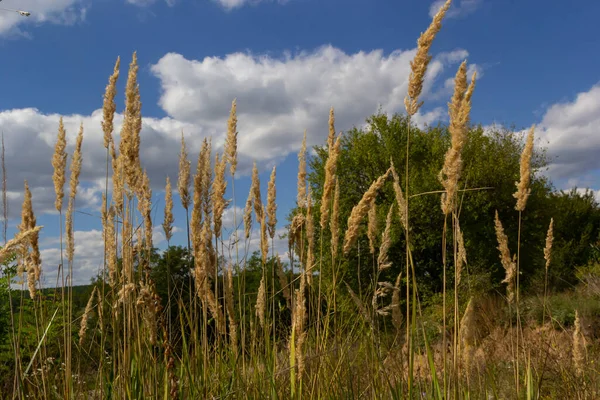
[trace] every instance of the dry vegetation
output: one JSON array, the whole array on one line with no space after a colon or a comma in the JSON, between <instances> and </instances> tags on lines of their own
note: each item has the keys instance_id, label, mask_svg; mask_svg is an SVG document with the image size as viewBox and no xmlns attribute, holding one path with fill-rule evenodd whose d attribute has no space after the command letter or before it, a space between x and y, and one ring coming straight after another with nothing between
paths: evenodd
<instances>
[{"instance_id":1,"label":"dry vegetation","mask_svg":"<svg viewBox=\"0 0 600 400\"><path fill-rule=\"evenodd\" d=\"M511 255L500 218L495 220L499 254L505 272L506 295L503 299L474 297L457 289L461 279L465 279L467 254L459 225L460 205L461 152L467 136L475 76L467 77L466 61L460 65L449 105L451 144L438 177L443 188L439 212L446 216L444 241L452 242L453 253L445 254L442 338L431 342L424 321L410 246L406 246L407 260L395 282L377 281L371 293L355 293L333 269L331 281L323 282L319 260L328 256L337 267L354 247L365 221L377 275L396 263L388 255L391 224L401 223L408 244L412 242L407 186L410 162L400 168L392 164L372 185L352 211L346 226L339 219L339 185L335 174L341 136L336 137L334 113L330 110L327 165L318 223L306 177L306 140L299 155L297 213L290 224L289 237L292 264L286 272L273 248L276 224L275 167L268 185L266 205L262 201L257 166L253 167L252 184L243 216L234 215L244 226L244 237L234 237L234 252L225 251L221 215L231 205L224 197L229 181L233 188L237 165L237 129L236 102L232 102L224 151L212 160L211 139L204 139L193 175L182 135L177 190L187 221L174 221L171 183L167 178L163 228L169 243L175 222L186 231L193 258L191 295L170 281L167 307L163 307L151 276L149 255L152 247L152 191L140 159L141 106L135 53L127 75L125 113L118 146L113 137L116 86L119 75L119 59L105 91L103 128L106 153L106 184L112 178L111 199L107 190L103 198L102 221L105 246L104 281L91 294L83 315L73 315L71 276L78 256L74 253L73 215L82 157L81 144L85 137L83 125L80 129L70 167L68 203L63 227L63 188L68 176L65 131L61 119L53 160L56 203L66 255L60 275L62 291L51 307L43 304L38 291L41 264L36 223L26 182L20 233L0 251L0 260L14 251L25 275L36 312L38 349L28 360L19 353L18 320L13 320L11 340L15 363L12 393L2 393L7 398L354 398L598 398L600 381L594 360L598 349L586 335L586 325L577 314L573 330L557 326L544 305L543 326L523 322L519 277L519 251ZM430 57L429 50L451 1L447 1L418 41L405 103L407 116L414 116L422 105L419 98ZM247 293L237 267L244 269L250 234L259 229L262 272L258 293ZM532 126L521 159L521 177L515 188L515 212L526 214L534 133ZM385 227L375 224L375 200L383 185L393 185L396 202L388 209ZM59 354L48 354L45 332L49 326L60 326ZM331 247L325 250L315 234L315 224L332 233ZM547 262L552 258L552 223L544 252ZM172 304L188 304L175 318L171 318ZM453 287L446 288L446 270L454 270ZM59 368L46 362L54 356L63 362ZM275 296L283 296L285 310L278 309Z\"/></svg>"}]
</instances>

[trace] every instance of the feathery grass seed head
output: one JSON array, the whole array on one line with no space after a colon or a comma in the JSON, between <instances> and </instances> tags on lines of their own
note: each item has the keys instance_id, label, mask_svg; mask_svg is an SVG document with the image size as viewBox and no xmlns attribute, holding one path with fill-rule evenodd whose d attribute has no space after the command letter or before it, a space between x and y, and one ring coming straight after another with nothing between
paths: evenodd
<instances>
[{"instance_id":1,"label":"feathery grass seed head","mask_svg":"<svg viewBox=\"0 0 600 400\"><path fill-rule=\"evenodd\" d=\"M441 23L447 10L450 6L451 0L447 0L434 17L430 25L426 31L421 34L417 42L417 52L410 64L411 68L408 85L408 93L404 101L406 110L409 116L415 115L422 104L419 99L423 86L424 77L429 63L431 59L431 55L429 55L429 50L435 37L441 28Z\"/></svg>"},{"instance_id":2,"label":"feathery grass seed head","mask_svg":"<svg viewBox=\"0 0 600 400\"><path fill-rule=\"evenodd\" d=\"M527 140L520 159L520 181L516 183L517 191L513 196L517 199L516 208L517 211L524 211L529 196L531 191L530 187L531 173L531 158L533 153L534 137L534 133L535 125L533 125L528 133Z\"/></svg>"},{"instance_id":3,"label":"feathery grass seed head","mask_svg":"<svg viewBox=\"0 0 600 400\"><path fill-rule=\"evenodd\" d=\"M62 117L60 116L57 140L52 160L52 165L54 169L53 178L56 196L55 204L56 210L60 212L62 209L64 194L64 185L66 181L66 172L67 154L65 150L66 148L66 133Z\"/></svg>"},{"instance_id":4,"label":"feathery grass seed head","mask_svg":"<svg viewBox=\"0 0 600 400\"><path fill-rule=\"evenodd\" d=\"M104 147L108 149L109 145L113 140L112 134L114 127L114 115L116 111L115 97L116 95L116 85L119 75L120 61L120 57L118 57L114 67L113 73L109 78L109 82L105 90L103 105L103 116L102 127L104 135Z\"/></svg>"}]
</instances>

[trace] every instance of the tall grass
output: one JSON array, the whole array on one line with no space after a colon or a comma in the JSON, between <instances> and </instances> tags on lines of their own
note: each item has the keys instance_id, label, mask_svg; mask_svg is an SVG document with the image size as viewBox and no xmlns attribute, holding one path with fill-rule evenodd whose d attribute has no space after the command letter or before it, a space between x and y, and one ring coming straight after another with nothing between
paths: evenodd
<instances>
[{"instance_id":1,"label":"tall grass","mask_svg":"<svg viewBox=\"0 0 600 400\"><path fill-rule=\"evenodd\" d=\"M467 253L460 228L462 149L466 142L475 74L468 85L465 61L456 73L454 93L449 104L451 142L440 174L441 212L447 217L443 227L443 313L440 341L432 335L423 311L412 254L411 199L424 194L411 192L410 131L406 143L406 162L402 177L392 162L386 172L373 182L352 210L344 229L339 217L340 191L336 170L342 135L336 137L334 109L330 110L324 188L320 204L320 236L315 235L315 203L306 182L306 132L299 156L297 212L289 227L290 268L285 272L273 245L276 229L276 171L274 167L268 186L266 207L262 201L258 167L253 164L252 183L243 216L244 235L238 235L234 184L237 167L237 102L232 102L224 151L211 162L211 140L204 138L193 177L182 132L177 189L187 219L174 221L171 183L167 177L163 229L169 245L174 226L186 227L189 280L181 281L171 275L171 259L167 259L167 299L160 298L150 272L153 222L150 182L140 160L142 114L135 52L129 67L125 93L126 103L118 147L113 135L114 101L120 64L118 58L105 92L103 129L106 152L106 187L102 209L104 257L101 285L94 288L82 315L73 315L73 268L76 258L73 233L73 216L82 158L83 125L79 132L70 168L68 207L64 224L68 270L64 279L62 205L67 163L65 130L61 119L52 163L60 228L61 264L59 270L60 296L48 304L38 296L41 262L37 245L38 232L27 186L19 234L0 251L0 260L11 251L17 255L21 281L28 280L35 317L35 346L24 339L22 313L11 315L11 338L14 356L14 380L5 398L119 398L126 399L171 398L454 398L532 398L542 394L591 398L599 394L600 382L596 367L585 368L585 362L597 348L588 346L578 313L572 337L566 329L548 330L540 337L534 328L523 328L519 292L519 252L512 258L500 219L495 220L500 260L506 271L506 304L493 303L470 292L462 293L461 282L471 279L465 269ZM405 105L409 120L418 113L423 82L430 58L429 50L451 1L447 1L421 36L411 68ZM351 250L367 259L364 249L355 248L367 220L374 275L370 293L354 292L339 271ZM530 160L533 143L533 127L524 147L516 195L519 226L529 191ZM247 291L246 270L253 231L260 237L260 284L257 292ZM231 176L235 231L229 244L222 230L222 217L229 204L225 198L227 165ZM404 231L406 263L402 267L387 254L392 242L391 226L399 221ZM396 203L386 210L385 228L375 225L378 195L386 185L393 185ZM507 324L491 324L487 339L477 333L491 312ZM63 337L56 347L48 345L46 333L57 328ZM383 271L393 267L401 271L394 282L380 281ZM546 278L542 322L554 321L547 305L548 290ZM550 260L553 231L550 225L544 256ZM449 257L455 272L452 281L447 271ZM111 200L107 199L110 176L112 181ZM446 240L452 247L452 255L447 257ZM21 310L29 300L21 295ZM58 358L59 368L47 361ZM562 384L548 383L549 376ZM330 260L331 270L323 270Z\"/></svg>"}]
</instances>

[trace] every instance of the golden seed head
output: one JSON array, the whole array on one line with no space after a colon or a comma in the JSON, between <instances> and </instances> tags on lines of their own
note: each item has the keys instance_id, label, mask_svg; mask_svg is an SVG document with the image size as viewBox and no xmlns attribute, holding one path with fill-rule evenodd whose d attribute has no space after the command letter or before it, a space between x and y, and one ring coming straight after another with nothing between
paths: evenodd
<instances>
[{"instance_id":1,"label":"golden seed head","mask_svg":"<svg viewBox=\"0 0 600 400\"><path fill-rule=\"evenodd\" d=\"M454 210L458 184L462 170L462 151L467 139L469 117L471 106L471 97L474 89L475 77L475 73L468 88L466 76L467 64L465 60L457 72L455 79L455 83L454 94L449 105L449 110L450 122L449 129L451 137L451 146L446 153L443 166L438 177L446 192L442 194L441 209L446 216Z\"/></svg>"},{"instance_id":2,"label":"golden seed head","mask_svg":"<svg viewBox=\"0 0 600 400\"><path fill-rule=\"evenodd\" d=\"M188 210L190 202L190 196L189 189L191 181L190 178L190 173L191 163L188 159L188 154L187 154L185 142L182 131L181 140L181 148L179 162L178 189L182 205L184 209Z\"/></svg>"},{"instance_id":3,"label":"golden seed head","mask_svg":"<svg viewBox=\"0 0 600 400\"><path fill-rule=\"evenodd\" d=\"M252 187L251 187L249 192L244 211L244 218L245 236L247 240L250 236L252 225L252 214L253 198L253 194Z\"/></svg>"},{"instance_id":4,"label":"golden seed head","mask_svg":"<svg viewBox=\"0 0 600 400\"><path fill-rule=\"evenodd\" d=\"M362 221L368 212L371 202L375 199L378 192L391 172L391 168L386 171L386 173L373 182L370 187L356 206L354 206L348 219L348 227L345 234L343 250L344 254L348 253L355 243L358 237L359 228Z\"/></svg>"},{"instance_id":5,"label":"golden seed head","mask_svg":"<svg viewBox=\"0 0 600 400\"><path fill-rule=\"evenodd\" d=\"M52 165L54 169L53 178L56 196L55 204L56 210L60 212L62 209L64 194L64 185L66 181L66 165L67 161L66 144L66 133L62 117L60 116L57 140L52 160Z\"/></svg>"},{"instance_id":6,"label":"golden seed head","mask_svg":"<svg viewBox=\"0 0 600 400\"><path fill-rule=\"evenodd\" d=\"M402 224L405 229L407 228L407 220L406 216L407 206L400 184L400 180L398 175L394 167L393 161L391 161L391 167L390 167L393 177L393 186L395 194L396 202L398 205L398 213Z\"/></svg>"},{"instance_id":7,"label":"golden seed head","mask_svg":"<svg viewBox=\"0 0 600 400\"><path fill-rule=\"evenodd\" d=\"M333 205L333 210L332 215L330 220L331 242L331 252L334 257L337 255L339 243L339 202L340 194L339 181L337 177L335 179L335 185Z\"/></svg>"},{"instance_id":8,"label":"golden seed head","mask_svg":"<svg viewBox=\"0 0 600 400\"><path fill-rule=\"evenodd\" d=\"M550 265L551 259L551 251L554 237L553 236L553 218L551 218L551 219L547 233L547 234L544 251L544 258L546 262L545 267L547 272L548 270Z\"/></svg>"},{"instance_id":9,"label":"golden seed head","mask_svg":"<svg viewBox=\"0 0 600 400\"><path fill-rule=\"evenodd\" d=\"M268 223L267 221L269 236L273 239L275 235L277 221L276 214L277 207L276 200L276 187L275 183L276 175L276 167L273 168L268 185L267 204L267 209Z\"/></svg>"},{"instance_id":10,"label":"golden seed head","mask_svg":"<svg viewBox=\"0 0 600 400\"><path fill-rule=\"evenodd\" d=\"M441 28L441 23L446 12L450 6L451 0L447 0L435 16L427 30L421 34L417 42L418 45L416 54L414 58L411 62L411 71L408 84L408 93L405 99L405 107L409 116L415 115L422 104L419 99L423 86L424 77L431 58L429 54L429 50L435 37Z\"/></svg>"},{"instance_id":11,"label":"golden seed head","mask_svg":"<svg viewBox=\"0 0 600 400\"><path fill-rule=\"evenodd\" d=\"M173 208L172 193L172 189L170 180L168 175L166 179L165 196L165 204L164 215L163 230L165 234L167 241L170 241L172 234L174 218L172 212Z\"/></svg>"},{"instance_id":12,"label":"golden seed head","mask_svg":"<svg viewBox=\"0 0 600 400\"><path fill-rule=\"evenodd\" d=\"M508 237L504 232L497 210L495 213L495 229L498 243L499 243L498 249L500 252L500 256L501 262L505 270L505 278L502 282L507 284L507 293L508 301L512 302L514 298L514 289L516 274L516 266L515 262L512 258L508 246Z\"/></svg>"},{"instance_id":13,"label":"golden seed head","mask_svg":"<svg viewBox=\"0 0 600 400\"><path fill-rule=\"evenodd\" d=\"M297 203L298 207L302 208L306 207L306 174L307 176L306 167L306 132L305 130L301 149L298 155L299 164L298 171L297 186Z\"/></svg>"},{"instance_id":14,"label":"golden seed head","mask_svg":"<svg viewBox=\"0 0 600 400\"><path fill-rule=\"evenodd\" d=\"M531 191L530 187L531 173L531 160L533 152L534 138L534 133L535 125L533 125L528 133L527 140L520 159L520 181L516 183L517 188L517 192L513 195L517 200L515 209L521 212L525 210L526 204Z\"/></svg>"},{"instance_id":15,"label":"golden seed head","mask_svg":"<svg viewBox=\"0 0 600 400\"><path fill-rule=\"evenodd\" d=\"M221 235L223 213L227 205L224 195L226 190L227 183L225 177L226 165L227 163L225 154L221 159L217 152L215 159L215 178L212 187L212 191L214 210L213 216L214 220L214 232L216 237L220 237Z\"/></svg>"},{"instance_id":16,"label":"golden seed head","mask_svg":"<svg viewBox=\"0 0 600 400\"><path fill-rule=\"evenodd\" d=\"M237 165L237 134L238 136L237 127L236 102L235 98L232 103L230 114L228 121L228 127L225 145L225 156L227 161L230 165L230 172L233 177L236 171Z\"/></svg>"},{"instance_id":17,"label":"golden seed head","mask_svg":"<svg viewBox=\"0 0 600 400\"><path fill-rule=\"evenodd\" d=\"M331 144L328 151L328 156L325 167L325 179L323 187L323 193L321 201L321 206L320 210L321 214L320 224L322 229L324 229L329 218L330 204L331 197L334 187L335 176L336 176L337 161L339 157L341 144L341 134L334 143L334 137L331 138Z\"/></svg>"},{"instance_id":18,"label":"golden seed head","mask_svg":"<svg viewBox=\"0 0 600 400\"><path fill-rule=\"evenodd\" d=\"M585 355L586 349L585 338L581 329L581 322L578 310L575 310L575 316L573 336L573 362L577 375L581 376L583 374L585 365Z\"/></svg>"},{"instance_id":19,"label":"golden seed head","mask_svg":"<svg viewBox=\"0 0 600 400\"><path fill-rule=\"evenodd\" d=\"M116 85L119 75L120 61L120 57L118 57L115 64L113 73L109 78L109 82L105 90L103 106L103 116L102 127L104 134L104 147L108 149L109 145L113 140L112 134L114 127L113 123L114 121L114 116L116 109L115 99L116 93Z\"/></svg>"},{"instance_id":20,"label":"golden seed head","mask_svg":"<svg viewBox=\"0 0 600 400\"><path fill-rule=\"evenodd\" d=\"M394 202L390 206L386 219L386 223L381 242L380 250L377 262L379 271L382 271L388 268L392 265L391 261L389 260L388 253L391 246L391 238L392 220L394 208Z\"/></svg>"},{"instance_id":21,"label":"golden seed head","mask_svg":"<svg viewBox=\"0 0 600 400\"><path fill-rule=\"evenodd\" d=\"M373 199L370 204L367 215L368 222L367 225L367 236L369 241L369 245L370 253L373 254L375 253L375 249L377 236L378 227L377 220L377 209L375 199Z\"/></svg>"}]
</instances>

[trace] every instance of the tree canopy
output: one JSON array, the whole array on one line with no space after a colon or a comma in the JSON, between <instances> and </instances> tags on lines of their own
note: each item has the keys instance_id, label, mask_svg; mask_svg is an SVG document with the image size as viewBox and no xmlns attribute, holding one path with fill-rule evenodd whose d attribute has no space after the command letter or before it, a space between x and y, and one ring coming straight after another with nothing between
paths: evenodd
<instances>
[{"instance_id":1,"label":"tree canopy","mask_svg":"<svg viewBox=\"0 0 600 400\"><path fill-rule=\"evenodd\" d=\"M340 224L342 236L351 211L372 183L388 169L392 160L400 176L403 191L410 196L409 205L411 246L420 292L440 292L442 285L442 237L445 218L441 210L441 185L438 178L450 140L448 128L442 125L420 129L413 124L410 128L408 191L405 185L406 145L409 132L408 119L404 116L379 113L368 118L366 127L353 129L344 133L337 168L337 178L340 185ZM464 238L470 275L483 277L487 290L498 289L505 274L500 262L494 226L494 215L497 210L509 240L511 253L517 253L518 213L515 209L515 184L519 179L519 164L524 142L521 132L504 128L485 129L479 125L469 129L468 139L463 151L463 171L459 186L459 219ZM554 285L565 287L575 281L574 267L586 263L591 251L591 244L598 241L600 229L600 210L592 194L582 194L575 190L568 193L557 192L550 181L541 172L549 165L545 149L536 147L532 160L531 194L522 217L520 259L522 281L525 286L535 283L544 269L543 249L550 219L554 217L555 237L553 259L549 273ZM354 248L340 267L342 278L353 287L365 288L372 283L376 255L370 255L367 236L363 234ZM311 172L308 177L315 203L314 212L318 221L328 150L325 145L315 147L316 154L310 161ZM391 247L388 253L392 264L385 277L392 282L405 264L405 239L399 217L395 215ZM382 188L376 200L378 226L383 229L388 210L395 197L390 181ZM329 250L330 234L327 228L323 233L317 223L316 239L324 239L324 248ZM330 275L331 256L318 260L325 277ZM448 246L448 254L452 254L452 242ZM290 219L297 212L297 208L290 212Z\"/></svg>"}]
</instances>

